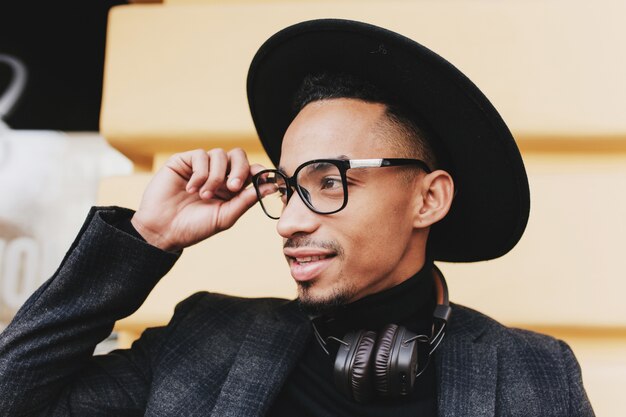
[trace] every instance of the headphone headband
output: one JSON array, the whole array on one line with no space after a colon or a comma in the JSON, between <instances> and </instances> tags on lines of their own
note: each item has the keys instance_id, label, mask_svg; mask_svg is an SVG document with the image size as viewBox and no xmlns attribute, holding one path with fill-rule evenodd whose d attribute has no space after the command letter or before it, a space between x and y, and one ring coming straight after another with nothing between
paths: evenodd
<instances>
[{"instance_id":1,"label":"headphone headband","mask_svg":"<svg viewBox=\"0 0 626 417\"><path fill-rule=\"evenodd\" d=\"M449 305L449 297L447 284L443 275L439 268L433 264L433 274L435 278L435 283L437 290L437 304L434 310L433 314L433 318L437 320L443 321L445 324L449 320L451 309Z\"/></svg>"}]
</instances>

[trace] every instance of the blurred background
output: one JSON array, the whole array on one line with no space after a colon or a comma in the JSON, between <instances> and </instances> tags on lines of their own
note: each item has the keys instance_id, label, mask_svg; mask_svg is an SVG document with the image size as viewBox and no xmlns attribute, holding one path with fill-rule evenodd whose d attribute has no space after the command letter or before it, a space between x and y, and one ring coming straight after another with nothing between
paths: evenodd
<instances>
[{"instance_id":1,"label":"blurred background","mask_svg":"<svg viewBox=\"0 0 626 417\"><path fill-rule=\"evenodd\" d=\"M451 299L486 313L505 324L547 333L569 342L580 362L587 391L598 416L623 416L626 409L626 308L626 192L626 3L619 1L531 1L493 0L247 1L176 0L132 3L121 1L78 2L61 0L50 4L0 4L0 111L0 279L0 326L6 325L21 303L56 269L92 204L136 207L150 176L172 153L195 148L244 147L253 161L270 165L258 141L248 111L244 85L248 66L260 43L281 28L303 20L322 17L342 17L374 23L413 38L449 60L475 82L498 109L516 138L528 170L531 192L531 217L524 237L512 252L497 260L471 264L440 264L449 282ZM127 346L146 328L168 322L175 304L197 290L206 290L248 296L278 296L292 298L296 293L280 248L280 238L259 207L253 207L232 230L186 250L178 264L158 285L138 312L116 324L116 333L101 350Z\"/></svg>"}]
</instances>

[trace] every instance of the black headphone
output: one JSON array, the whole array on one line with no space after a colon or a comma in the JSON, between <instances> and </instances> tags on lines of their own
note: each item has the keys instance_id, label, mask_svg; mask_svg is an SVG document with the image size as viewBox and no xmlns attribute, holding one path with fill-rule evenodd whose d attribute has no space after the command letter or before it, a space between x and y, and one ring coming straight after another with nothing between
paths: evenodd
<instances>
[{"instance_id":1,"label":"black headphone","mask_svg":"<svg viewBox=\"0 0 626 417\"><path fill-rule=\"evenodd\" d=\"M389 398L411 394L416 378L423 373L429 363L430 357L440 344L445 334L445 329L450 313L447 285L441 271L433 264L433 269L437 292L437 304L433 313L432 335L418 335L403 326L388 323L379 333L369 330L359 330L348 333L342 340L332 337L326 338L339 342L340 346L334 362L334 382L339 391L357 402L363 403L374 397L375 393L382 397ZM427 359L423 365L418 362L418 343L428 344L429 348ZM329 353L325 346L327 342L319 333L313 321L313 327L315 336L325 352Z\"/></svg>"}]
</instances>

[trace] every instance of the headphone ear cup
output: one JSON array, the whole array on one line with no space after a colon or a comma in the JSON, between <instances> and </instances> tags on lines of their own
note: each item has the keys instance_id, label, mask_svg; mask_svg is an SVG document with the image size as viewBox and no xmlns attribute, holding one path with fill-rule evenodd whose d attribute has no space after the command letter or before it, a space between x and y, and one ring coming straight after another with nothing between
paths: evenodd
<instances>
[{"instance_id":1,"label":"headphone ear cup","mask_svg":"<svg viewBox=\"0 0 626 417\"><path fill-rule=\"evenodd\" d=\"M372 331L361 330L349 333L342 339L346 344L341 345L337 353L334 365L334 379L336 387L348 398L353 399L359 402L364 402L372 396L373 392L373 388L370 363L374 348L376 337L376 333Z\"/></svg>"},{"instance_id":2,"label":"headphone ear cup","mask_svg":"<svg viewBox=\"0 0 626 417\"><path fill-rule=\"evenodd\" d=\"M408 343L404 343L404 341L414 338L416 334L404 327L393 324L388 324L383 330L376 346L376 354L374 363L375 385L377 392L384 397L396 397L410 394L412 392L416 376L417 363L418 357L417 344L414 340Z\"/></svg>"},{"instance_id":3,"label":"headphone ear cup","mask_svg":"<svg viewBox=\"0 0 626 417\"><path fill-rule=\"evenodd\" d=\"M390 361L393 344L397 334L398 328L397 324L387 324L382 330L377 343L375 351L374 372L375 388L379 395L386 397L390 395L389 388L389 383Z\"/></svg>"},{"instance_id":4,"label":"headphone ear cup","mask_svg":"<svg viewBox=\"0 0 626 417\"><path fill-rule=\"evenodd\" d=\"M352 393L355 400L360 403L367 402L373 395L373 386L371 365L370 364L376 342L376 333L372 331L366 331L359 342L354 354L354 360L352 366L351 385L352 383Z\"/></svg>"}]
</instances>

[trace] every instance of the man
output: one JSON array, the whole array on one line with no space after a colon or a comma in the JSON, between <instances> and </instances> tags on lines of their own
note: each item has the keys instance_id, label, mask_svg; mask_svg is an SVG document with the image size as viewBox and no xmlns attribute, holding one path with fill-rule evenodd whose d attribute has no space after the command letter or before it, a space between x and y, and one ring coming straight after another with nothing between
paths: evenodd
<instances>
[{"instance_id":1,"label":"man","mask_svg":"<svg viewBox=\"0 0 626 417\"><path fill-rule=\"evenodd\" d=\"M579 368L570 349L563 342L525 331L508 329L472 310L448 304L445 283L433 260L474 261L501 256L513 247L525 229L528 213L528 187L522 161L508 129L479 90L446 61L414 42L380 28L351 21L325 20L301 23L280 32L265 43L253 60L247 84L251 111L262 142L278 171L249 165L243 150L192 151L174 155L149 183L137 213L118 208L94 208L57 273L29 299L0 341L0 410L4 415L227 416L593 416L582 385ZM147 330L131 349L91 358L94 345L108 335L115 321L132 313L174 263L182 249L231 227L259 199L267 215L277 220L277 230L284 240L284 253L298 288L298 300L244 299L200 292L179 304L169 326Z\"/></svg>"}]
</instances>

